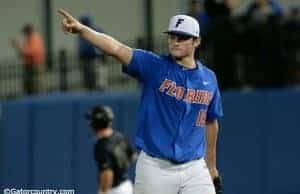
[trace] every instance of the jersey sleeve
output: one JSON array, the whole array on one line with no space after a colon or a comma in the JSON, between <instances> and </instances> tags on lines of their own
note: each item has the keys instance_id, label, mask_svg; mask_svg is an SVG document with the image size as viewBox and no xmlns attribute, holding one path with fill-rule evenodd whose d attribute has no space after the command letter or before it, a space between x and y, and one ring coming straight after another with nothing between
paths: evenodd
<instances>
[{"instance_id":1,"label":"jersey sleeve","mask_svg":"<svg viewBox=\"0 0 300 194\"><path fill-rule=\"evenodd\" d=\"M133 159L133 157L135 152L131 145L130 144L128 139L127 138L123 140L125 145L125 151L127 155L129 161L131 162Z\"/></svg>"},{"instance_id":2,"label":"jersey sleeve","mask_svg":"<svg viewBox=\"0 0 300 194\"><path fill-rule=\"evenodd\" d=\"M218 87L219 86L217 86L212 98L212 99L209 105L207 113L207 120L214 120L219 118L223 116L223 112L221 96L220 91Z\"/></svg>"},{"instance_id":3,"label":"jersey sleeve","mask_svg":"<svg viewBox=\"0 0 300 194\"><path fill-rule=\"evenodd\" d=\"M100 147L101 146L97 144L95 147L95 158L98 168L99 171L111 168L112 170L113 166L113 158L112 154L108 151Z\"/></svg>"},{"instance_id":4,"label":"jersey sleeve","mask_svg":"<svg viewBox=\"0 0 300 194\"><path fill-rule=\"evenodd\" d=\"M133 52L133 55L131 60L127 67L123 66L123 72L128 74L138 79L139 81L144 82L151 79L154 76L158 69L159 65L160 56L157 55L151 52L139 49L135 49Z\"/></svg>"}]
</instances>

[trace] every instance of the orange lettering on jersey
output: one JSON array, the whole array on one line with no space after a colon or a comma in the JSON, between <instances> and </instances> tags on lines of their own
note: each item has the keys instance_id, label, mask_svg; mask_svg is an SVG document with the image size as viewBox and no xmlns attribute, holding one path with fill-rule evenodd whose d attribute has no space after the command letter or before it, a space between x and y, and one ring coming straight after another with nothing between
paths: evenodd
<instances>
[{"instance_id":1,"label":"orange lettering on jersey","mask_svg":"<svg viewBox=\"0 0 300 194\"><path fill-rule=\"evenodd\" d=\"M170 96L173 97L174 97L178 100L183 100L188 103L202 104L209 105L213 95L212 93L206 90L197 90L188 88L188 89L185 88L181 86L176 86L176 82L175 82L171 80L165 79L161 85L159 89L160 92L165 93Z\"/></svg>"},{"instance_id":2,"label":"orange lettering on jersey","mask_svg":"<svg viewBox=\"0 0 300 194\"><path fill-rule=\"evenodd\" d=\"M212 99L213 95L211 92L208 92L207 103L207 105L209 105Z\"/></svg>"},{"instance_id":3,"label":"orange lettering on jersey","mask_svg":"<svg viewBox=\"0 0 300 194\"><path fill-rule=\"evenodd\" d=\"M171 80L165 79L161 85L159 89L162 93L163 92L171 86L172 82Z\"/></svg>"},{"instance_id":4,"label":"orange lettering on jersey","mask_svg":"<svg viewBox=\"0 0 300 194\"><path fill-rule=\"evenodd\" d=\"M188 89L184 100L189 103L192 103L195 97L195 93L196 93L194 89Z\"/></svg>"},{"instance_id":5,"label":"orange lettering on jersey","mask_svg":"<svg viewBox=\"0 0 300 194\"><path fill-rule=\"evenodd\" d=\"M201 104L209 105L210 100L210 96L211 96L210 92L203 90L198 90L197 92L196 103Z\"/></svg>"},{"instance_id":6,"label":"orange lettering on jersey","mask_svg":"<svg viewBox=\"0 0 300 194\"><path fill-rule=\"evenodd\" d=\"M185 90L185 88L180 86L176 88L176 99L178 100L182 100L184 96Z\"/></svg>"},{"instance_id":7,"label":"orange lettering on jersey","mask_svg":"<svg viewBox=\"0 0 300 194\"><path fill-rule=\"evenodd\" d=\"M194 103L200 104L201 99L203 95L203 90L196 90L196 94L193 102Z\"/></svg>"},{"instance_id":8,"label":"orange lettering on jersey","mask_svg":"<svg viewBox=\"0 0 300 194\"><path fill-rule=\"evenodd\" d=\"M176 84L177 83L173 82L171 83L171 87L169 87L167 93L166 94L170 96L175 96L176 94L175 95L176 88Z\"/></svg>"},{"instance_id":9,"label":"orange lettering on jersey","mask_svg":"<svg viewBox=\"0 0 300 194\"><path fill-rule=\"evenodd\" d=\"M207 96L208 92L204 91L202 95L202 97L200 101L201 104L206 104L208 95Z\"/></svg>"}]
</instances>

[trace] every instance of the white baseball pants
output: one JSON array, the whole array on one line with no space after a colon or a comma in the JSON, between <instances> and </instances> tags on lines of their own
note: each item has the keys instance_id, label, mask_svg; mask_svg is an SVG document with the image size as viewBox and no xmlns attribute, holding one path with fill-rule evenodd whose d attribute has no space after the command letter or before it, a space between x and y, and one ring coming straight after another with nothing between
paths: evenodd
<instances>
[{"instance_id":1,"label":"white baseball pants","mask_svg":"<svg viewBox=\"0 0 300 194\"><path fill-rule=\"evenodd\" d=\"M133 187L131 181L127 180L125 181L116 187L115 187L110 190L109 190L107 194L133 194Z\"/></svg>"},{"instance_id":2,"label":"white baseball pants","mask_svg":"<svg viewBox=\"0 0 300 194\"><path fill-rule=\"evenodd\" d=\"M141 152L138 159L136 167L136 174L134 190L134 194L215 194L215 190L207 167L204 159L195 160L182 164L174 164L168 161L152 157L148 155L143 152Z\"/></svg>"}]
</instances>

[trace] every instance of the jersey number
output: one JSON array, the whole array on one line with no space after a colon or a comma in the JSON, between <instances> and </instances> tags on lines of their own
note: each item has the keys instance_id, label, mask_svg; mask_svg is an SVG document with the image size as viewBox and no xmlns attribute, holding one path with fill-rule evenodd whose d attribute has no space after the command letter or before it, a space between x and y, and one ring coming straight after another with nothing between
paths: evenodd
<instances>
[{"instance_id":1,"label":"jersey number","mask_svg":"<svg viewBox=\"0 0 300 194\"><path fill-rule=\"evenodd\" d=\"M200 110L199 111L197 116L196 125L196 126L201 127L205 127L206 123L206 120L207 110L202 109Z\"/></svg>"}]
</instances>

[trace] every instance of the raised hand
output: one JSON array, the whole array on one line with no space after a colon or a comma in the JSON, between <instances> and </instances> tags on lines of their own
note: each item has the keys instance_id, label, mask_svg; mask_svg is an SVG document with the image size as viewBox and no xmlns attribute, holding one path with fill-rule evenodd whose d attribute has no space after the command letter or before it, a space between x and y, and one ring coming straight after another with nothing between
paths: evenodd
<instances>
[{"instance_id":1,"label":"raised hand","mask_svg":"<svg viewBox=\"0 0 300 194\"><path fill-rule=\"evenodd\" d=\"M82 24L70 14L66 11L62 9L59 9L58 12L59 14L62 18L61 25L62 23L62 28L65 33L80 33L84 26L83 24Z\"/></svg>"}]
</instances>

